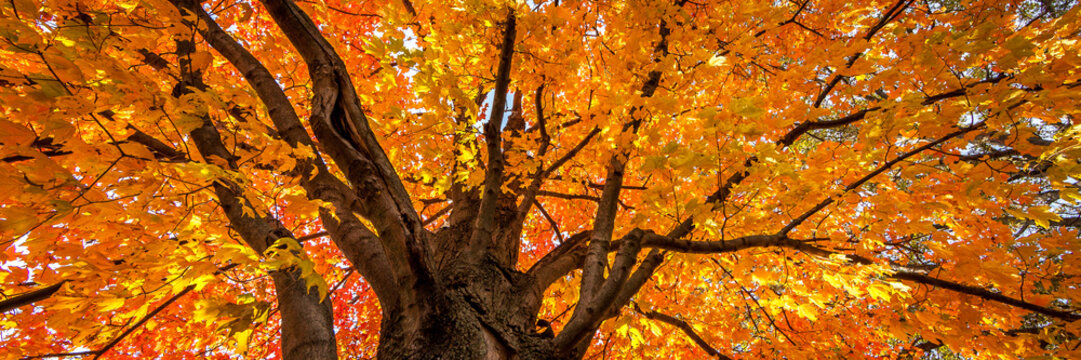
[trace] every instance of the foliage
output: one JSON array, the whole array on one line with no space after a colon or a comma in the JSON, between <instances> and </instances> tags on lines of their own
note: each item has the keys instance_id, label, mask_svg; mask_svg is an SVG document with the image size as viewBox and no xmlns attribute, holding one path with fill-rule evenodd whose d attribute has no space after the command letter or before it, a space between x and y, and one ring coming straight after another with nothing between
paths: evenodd
<instances>
[{"instance_id":1,"label":"foliage","mask_svg":"<svg viewBox=\"0 0 1081 360\"><path fill-rule=\"evenodd\" d=\"M557 344L608 283L630 291L624 303L614 294L611 316L581 322L590 344L585 358L921 358L1081 358L1079 257L1081 117L1081 8L1072 1L933 0L811 1L438 1L296 0L342 61L320 63L271 9L291 1L19 0L0 2L0 297L6 304L0 323L0 360L62 355L110 358L281 358L279 278L290 273L311 296L331 301L338 357L374 358L387 304L377 300L378 274L399 285L414 276L397 259L417 251L394 224L414 211L423 224L420 247L437 255L451 232L513 239L510 271L533 275L552 273L535 318L551 323ZM349 253L351 237L371 233L392 266L367 268ZM409 209L387 217L384 204L403 204L393 179L399 179ZM244 55L223 47L229 36L259 64L238 62ZM571 269L546 267L565 253L577 256ZM268 224L272 234L253 242L250 229ZM522 208L523 218L484 225ZM326 187L351 189L344 198L327 195ZM332 80L327 69L347 69L349 75ZM372 166L347 161L356 152ZM353 90L360 112L348 110ZM394 169L380 173L382 155ZM285 96L276 104L267 85Z\"/></svg>"}]
</instances>

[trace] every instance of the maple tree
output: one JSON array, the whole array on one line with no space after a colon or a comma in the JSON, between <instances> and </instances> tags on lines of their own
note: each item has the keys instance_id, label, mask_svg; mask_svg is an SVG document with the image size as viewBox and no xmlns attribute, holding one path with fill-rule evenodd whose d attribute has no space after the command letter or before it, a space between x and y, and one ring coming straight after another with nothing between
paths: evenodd
<instances>
[{"instance_id":1,"label":"maple tree","mask_svg":"<svg viewBox=\"0 0 1081 360\"><path fill-rule=\"evenodd\" d=\"M932 0L812 1L544 1L154 0L12 0L0 7L0 358L418 358L506 359L597 358L992 358L1081 358L1080 184L1081 8L1073 1Z\"/></svg>"}]
</instances>

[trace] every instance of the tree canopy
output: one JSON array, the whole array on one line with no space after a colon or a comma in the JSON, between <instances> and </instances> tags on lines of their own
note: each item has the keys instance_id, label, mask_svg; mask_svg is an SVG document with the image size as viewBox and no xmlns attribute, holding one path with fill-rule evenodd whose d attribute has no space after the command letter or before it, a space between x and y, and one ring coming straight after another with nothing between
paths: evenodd
<instances>
[{"instance_id":1,"label":"tree canopy","mask_svg":"<svg viewBox=\"0 0 1081 360\"><path fill-rule=\"evenodd\" d=\"M1081 6L1071 0L672 1L494 0L11 0L0 5L0 359L76 358L488 359L789 358L1081 358L1081 160Z\"/></svg>"}]
</instances>

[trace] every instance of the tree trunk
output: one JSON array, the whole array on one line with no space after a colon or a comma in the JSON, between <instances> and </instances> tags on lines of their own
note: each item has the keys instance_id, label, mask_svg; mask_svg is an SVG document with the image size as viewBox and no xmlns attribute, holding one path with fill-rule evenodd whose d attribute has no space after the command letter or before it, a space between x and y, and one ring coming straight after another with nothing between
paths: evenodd
<instances>
[{"instance_id":1,"label":"tree trunk","mask_svg":"<svg viewBox=\"0 0 1081 360\"><path fill-rule=\"evenodd\" d=\"M540 297L531 290L532 278L516 270L506 268L489 259L477 264L453 262L439 270L429 291L419 294L423 306L412 311L404 310L384 314L378 353L380 359L545 359L569 358L557 355L551 345L551 332L537 331L536 316ZM414 317L419 319L420 328L412 331L403 328L401 318Z\"/></svg>"}]
</instances>

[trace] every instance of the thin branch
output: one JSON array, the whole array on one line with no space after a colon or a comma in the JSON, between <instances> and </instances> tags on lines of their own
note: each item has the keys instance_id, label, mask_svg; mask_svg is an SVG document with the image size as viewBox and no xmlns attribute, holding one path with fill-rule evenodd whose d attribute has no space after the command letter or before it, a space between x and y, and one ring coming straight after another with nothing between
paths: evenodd
<instances>
[{"instance_id":1,"label":"thin branch","mask_svg":"<svg viewBox=\"0 0 1081 360\"><path fill-rule=\"evenodd\" d=\"M593 128L587 135L566 153L542 171L539 171L533 178L523 194L523 199L518 211L518 221L523 220L528 213L539 190L544 181L554 172L567 162L572 159L600 132L600 128Z\"/></svg>"},{"instance_id":2,"label":"thin branch","mask_svg":"<svg viewBox=\"0 0 1081 360\"><path fill-rule=\"evenodd\" d=\"M186 155L178 150L162 141L161 141L129 124L126 128L135 132L127 138L127 141L138 143L146 147L160 160L166 161L171 160L177 160L186 159Z\"/></svg>"},{"instance_id":3,"label":"thin branch","mask_svg":"<svg viewBox=\"0 0 1081 360\"><path fill-rule=\"evenodd\" d=\"M136 330L142 327L147 321L155 316L167 307L183 296L195 289L195 285L189 285L172 297L148 313L133 325L100 349L96 351L95 355L93 359L97 359L121 342L126 337Z\"/></svg>"},{"instance_id":4,"label":"thin branch","mask_svg":"<svg viewBox=\"0 0 1081 360\"><path fill-rule=\"evenodd\" d=\"M495 240L496 215L499 199L502 193L504 165L504 156L501 143L504 115L512 65L516 35L516 14L513 8L508 8L504 28L503 38L501 46L492 106L490 115L484 127L485 140L487 144L488 161L481 201L469 244L474 254L483 253L480 249L486 244Z\"/></svg>"},{"instance_id":5,"label":"thin branch","mask_svg":"<svg viewBox=\"0 0 1081 360\"><path fill-rule=\"evenodd\" d=\"M871 27L863 38L868 41L880 30L886 25L898 17L915 1L913 0L898 0L898 2L891 6L883 15L876 24ZM835 87L845 76L836 73L832 78L816 97L812 107L819 108L825 99ZM858 52L848 58L845 64L845 68L850 68L864 53Z\"/></svg>"},{"instance_id":6,"label":"thin branch","mask_svg":"<svg viewBox=\"0 0 1081 360\"><path fill-rule=\"evenodd\" d=\"M966 285L956 282L940 279L916 272L904 271L899 271L889 276L894 279L911 281L932 286L943 289L974 296L984 299L1028 310L1054 318L1071 322L1081 320L1081 316L1071 311L1065 311L1053 309L1010 297L1004 295L981 287Z\"/></svg>"},{"instance_id":7,"label":"thin branch","mask_svg":"<svg viewBox=\"0 0 1081 360\"><path fill-rule=\"evenodd\" d=\"M643 311L637 304L634 305L635 311L649 319L663 322L678 328L709 355L722 360L731 360L731 358L725 355L720 353L717 349L713 347L698 334L691 325L682 319L653 310L648 312Z\"/></svg>"},{"instance_id":8,"label":"thin branch","mask_svg":"<svg viewBox=\"0 0 1081 360\"><path fill-rule=\"evenodd\" d=\"M545 209L538 201L536 205L540 212L545 218L549 223L551 227L553 232L557 238L560 243L563 243L565 240L559 227L557 222L554 219Z\"/></svg>"},{"instance_id":9,"label":"thin branch","mask_svg":"<svg viewBox=\"0 0 1081 360\"><path fill-rule=\"evenodd\" d=\"M906 159L945 142L956 137L978 129L982 127L982 123L957 130L946 135L936 140L916 148L893 159L883 164L863 177L845 187L843 192L849 192L859 187L876 176L890 169L895 165ZM817 204L816 206L797 217L783 228L779 233L782 235L786 234L805 221L811 216L835 201L836 198L831 196Z\"/></svg>"},{"instance_id":10,"label":"thin branch","mask_svg":"<svg viewBox=\"0 0 1081 360\"><path fill-rule=\"evenodd\" d=\"M302 243L306 241L311 240L329 235L330 234L326 231L318 231L320 232L313 233L311 234L298 237L295 239L299 242Z\"/></svg>"},{"instance_id":11,"label":"thin branch","mask_svg":"<svg viewBox=\"0 0 1081 360\"><path fill-rule=\"evenodd\" d=\"M760 303L757 296L741 284L740 285L737 281L736 284L744 295L746 299L752 300L759 310L766 318L774 329L781 333L784 338L791 344L798 346L798 344L785 332L779 327L773 317ZM735 278L729 270L722 267L720 268L731 278L735 281ZM719 262L714 259L715 263L720 266ZM791 329L791 324L788 325Z\"/></svg>"},{"instance_id":12,"label":"thin branch","mask_svg":"<svg viewBox=\"0 0 1081 360\"><path fill-rule=\"evenodd\" d=\"M449 212L453 208L453 204L444 207L433 214L427 218L423 221L422 225L426 226L438 219L443 215Z\"/></svg>"},{"instance_id":13,"label":"thin branch","mask_svg":"<svg viewBox=\"0 0 1081 360\"><path fill-rule=\"evenodd\" d=\"M570 194L560 193L552 191L541 190L537 192L537 196L550 197L571 200L586 200L596 202L600 202L600 197L590 195L578 194Z\"/></svg>"},{"instance_id":14,"label":"thin branch","mask_svg":"<svg viewBox=\"0 0 1081 360\"><path fill-rule=\"evenodd\" d=\"M195 289L196 285L193 284L186 287L142 317L142 318L111 341L97 350L77 352L39 355L25 357L21 359L23 360L58 357L81 356L94 355L94 360L99 358L118 344L129 335L140 328L149 320L155 316L177 300ZM215 271L214 275L219 275L239 265L238 263L234 263L225 266Z\"/></svg>"}]
</instances>

